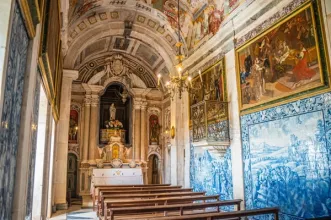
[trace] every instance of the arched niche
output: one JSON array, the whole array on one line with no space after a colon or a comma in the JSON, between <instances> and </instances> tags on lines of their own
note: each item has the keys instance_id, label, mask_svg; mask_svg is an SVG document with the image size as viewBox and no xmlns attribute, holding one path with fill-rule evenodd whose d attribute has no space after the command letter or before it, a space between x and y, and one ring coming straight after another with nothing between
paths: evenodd
<instances>
[{"instance_id":1,"label":"arched niche","mask_svg":"<svg viewBox=\"0 0 331 220\"><path fill-rule=\"evenodd\" d=\"M79 110L75 108L71 108L70 111L69 129L68 140L69 144L77 144L78 142L78 137L79 119L80 115L79 114Z\"/></svg>"},{"instance_id":2,"label":"arched niche","mask_svg":"<svg viewBox=\"0 0 331 220\"><path fill-rule=\"evenodd\" d=\"M160 129L159 116L154 114L151 114L149 117L149 144L152 145L159 145L160 143Z\"/></svg>"},{"instance_id":3,"label":"arched niche","mask_svg":"<svg viewBox=\"0 0 331 220\"><path fill-rule=\"evenodd\" d=\"M128 91L127 87L121 83L116 81L115 81L108 83L108 84L100 95L100 109L99 126L100 130L103 129L107 129L107 126L110 119L110 112L109 110L111 105L114 104L116 111L115 119L119 121L123 124L123 129L126 130L125 134L125 138L124 145L131 145L132 141L132 93ZM102 142L100 136L99 142L101 146L105 146L107 143Z\"/></svg>"}]
</instances>

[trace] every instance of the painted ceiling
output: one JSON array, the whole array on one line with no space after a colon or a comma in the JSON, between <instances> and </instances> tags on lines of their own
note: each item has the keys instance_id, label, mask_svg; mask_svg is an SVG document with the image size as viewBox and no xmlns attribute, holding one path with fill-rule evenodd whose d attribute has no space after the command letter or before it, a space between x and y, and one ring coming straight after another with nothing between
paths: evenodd
<instances>
[{"instance_id":1,"label":"painted ceiling","mask_svg":"<svg viewBox=\"0 0 331 220\"><path fill-rule=\"evenodd\" d=\"M202 41L206 41L205 38L209 38L218 31L223 20L235 9L247 0L180 0L181 13L180 19L182 35L187 44L187 49L190 50L194 49ZM85 14L92 10L103 7L112 3L116 0L70 0L70 5L68 14L70 23L75 21ZM143 2L164 13L173 30L177 30L177 0L144 0Z\"/></svg>"},{"instance_id":2,"label":"painted ceiling","mask_svg":"<svg viewBox=\"0 0 331 220\"><path fill-rule=\"evenodd\" d=\"M85 70L92 59L97 60L101 57L105 57L114 52L124 54L127 59L144 67L148 73L153 74L152 79L159 73L165 76L174 71L174 67L176 64L175 56L177 52L175 45L178 40L177 29L177 0L146 0L142 1L128 0L70 0L65 14L67 21L67 27L63 38L65 59L64 64L66 68L71 68ZM184 39L183 52L187 57L217 33L221 28L222 22L226 21L228 16L239 6L249 0L180 0L180 10L181 38ZM125 25L129 21L132 26L129 31ZM90 70L88 74L93 74L95 71Z\"/></svg>"}]
</instances>

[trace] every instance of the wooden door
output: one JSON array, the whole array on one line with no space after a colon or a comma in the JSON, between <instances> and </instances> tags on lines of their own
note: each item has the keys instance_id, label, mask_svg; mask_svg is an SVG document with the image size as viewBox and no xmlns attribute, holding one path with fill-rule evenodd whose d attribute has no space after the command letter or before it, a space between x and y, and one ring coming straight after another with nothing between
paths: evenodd
<instances>
[{"instance_id":1,"label":"wooden door","mask_svg":"<svg viewBox=\"0 0 331 220\"><path fill-rule=\"evenodd\" d=\"M69 153L68 156L67 174L67 192L70 193L72 199L77 197L76 191L77 181L77 158L75 154Z\"/></svg>"}]
</instances>

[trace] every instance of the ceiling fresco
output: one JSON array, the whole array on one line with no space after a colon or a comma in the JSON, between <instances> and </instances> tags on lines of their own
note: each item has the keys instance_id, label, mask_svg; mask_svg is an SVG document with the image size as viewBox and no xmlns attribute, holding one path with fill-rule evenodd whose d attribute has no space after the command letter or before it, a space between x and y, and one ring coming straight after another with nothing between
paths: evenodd
<instances>
[{"instance_id":1,"label":"ceiling fresco","mask_svg":"<svg viewBox=\"0 0 331 220\"><path fill-rule=\"evenodd\" d=\"M122 62L127 63L135 63L136 67L130 66L129 70L142 80L147 87L155 87L155 76L161 72L163 81L167 79L169 72L173 71L176 64L175 56L177 52L175 45L178 40L177 31L177 0L148 0L144 1L126 0L70 0L67 10L68 26L65 41L66 47L64 64L66 68L80 69L80 76L78 81L85 82L104 69L104 59L111 53L119 53L129 55ZM232 12L242 4L250 0L180 0L180 11L181 37L184 43L183 52L187 57L216 34ZM127 22L131 22L131 27L127 28Z\"/></svg>"},{"instance_id":2,"label":"ceiling fresco","mask_svg":"<svg viewBox=\"0 0 331 220\"><path fill-rule=\"evenodd\" d=\"M242 4L248 0L181 0L180 7L180 19L182 35L186 42L188 50L191 50L205 42L211 37L217 33L223 20L241 4ZM72 23L88 12L95 9L111 4L115 4L113 0L70 0L69 17L70 24ZM177 2L174 0L152 0L150 6L162 12L166 15L168 21L172 28L176 31L177 27ZM127 0L122 0L124 5Z\"/></svg>"}]
</instances>

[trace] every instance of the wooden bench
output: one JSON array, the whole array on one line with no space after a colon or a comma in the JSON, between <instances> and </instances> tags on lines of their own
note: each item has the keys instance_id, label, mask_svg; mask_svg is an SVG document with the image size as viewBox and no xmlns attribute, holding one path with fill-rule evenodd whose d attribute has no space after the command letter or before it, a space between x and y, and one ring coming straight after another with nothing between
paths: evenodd
<instances>
[{"instance_id":1,"label":"wooden bench","mask_svg":"<svg viewBox=\"0 0 331 220\"><path fill-rule=\"evenodd\" d=\"M125 185L115 185L99 184L95 184L94 187L101 187L105 186L118 187L149 187L154 186L152 187L165 186L169 186L172 184L141 184Z\"/></svg>"},{"instance_id":2,"label":"wooden bench","mask_svg":"<svg viewBox=\"0 0 331 220\"><path fill-rule=\"evenodd\" d=\"M173 197L160 198L150 199L138 199L134 200L130 199L131 200L112 199L108 199L104 200L104 206L103 204L104 209L99 209L99 215L103 217L104 210L105 210L111 207L118 206L124 207L141 206L163 205L176 204L192 203L195 201L201 201L205 202L209 200L214 200L219 201L219 195L205 196L197 195L199 196L195 196ZM240 211L240 203L238 206Z\"/></svg>"},{"instance_id":3,"label":"wooden bench","mask_svg":"<svg viewBox=\"0 0 331 220\"><path fill-rule=\"evenodd\" d=\"M226 212L216 213L212 213L192 214L182 216L156 217L149 217L137 218L134 220L140 220L145 219L156 220L212 220L227 219L231 219L243 217L254 216L269 214L273 214L274 216L274 220L279 220L279 208L264 208L260 209L247 210L237 211Z\"/></svg>"},{"instance_id":4,"label":"wooden bench","mask_svg":"<svg viewBox=\"0 0 331 220\"><path fill-rule=\"evenodd\" d=\"M214 202L200 203L184 204L166 205L156 206L134 207L112 208L111 208L104 210L104 217L103 219L107 220L108 218L108 212L109 210L110 220L114 220L115 216L118 216L132 214L139 215L149 213L162 213L166 216L168 212L173 211L178 211L179 216L183 215L185 210L186 211L199 210L209 208L216 207L216 212L220 211L219 207L221 206L238 205L243 200L229 200L225 201L220 201Z\"/></svg>"},{"instance_id":5,"label":"wooden bench","mask_svg":"<svg viewBox=\"0 0 331 220\"><path fill-rule=\"evenodd\" d=\"M205 192L174 192L170 193L161 193L141 194L127 194L121 195L123 194L116 194L104 195L100 196L100 202L98 202L97 207L97 212L98 216L101 209L101 215L104 215L103 210L104 212L104 202L108 199L110 199L106 201L117 199L118 200L128 199L133 200L152 199L160 198L177 197L184 197L197 196L201 196L205 195Z\"/></svg>"},{"instance_id":6,"label":"wooden bench","mask_svg":"<svg viewBox=\"0 0 331 220\"><path fill-rule=\"evenodd\" d=\"M148 199L132 200L128 200L106 199L104 202L104 207L108 207L106 208L117 206L125 207L136 206L148 206L155 205L155 206L159 205L163 205L176 204L176 203L181 204L190 202L191 203L195 201L203 201L214 200L219 201L219 195L211 195L209 196L199 196L179 197L170 197L164 198Z\"/></svg>"},{"instance_id":7,"label":"wooden bench","mask_svg":"<svg viewBox=\"0 0 331 220\"><path fill-rule=\"evenodd\" d=\"M101 202L101 200L102 196L106 195L119 194L123 195L130 194L132 195L137 194L144 194L159 193L163 193L182 192L192 192L192 189L190 188L186 188L182 189L178 188L179 189L159 189L141 190L100 190L98 196L94 199L93 206L95 206L95 200L99 201L97 202Z\"/></svg>"},{"instance_id":8,"label":"wooden bench","mask_svg":"<svg viewBox=\"0 0 331 220\"><path fill-rule=\"evenodd\" d=\"M176 188L180 188L183 186L170 186L170 184L152 184L148 185L95 185L94 191L92 196L93 206L93 210L95 206L95 201L98 200L99 192L103 190L118 190L123 189L121 190L130 189L143 189L169 189Z\"/></svg>"}]
</instances>

